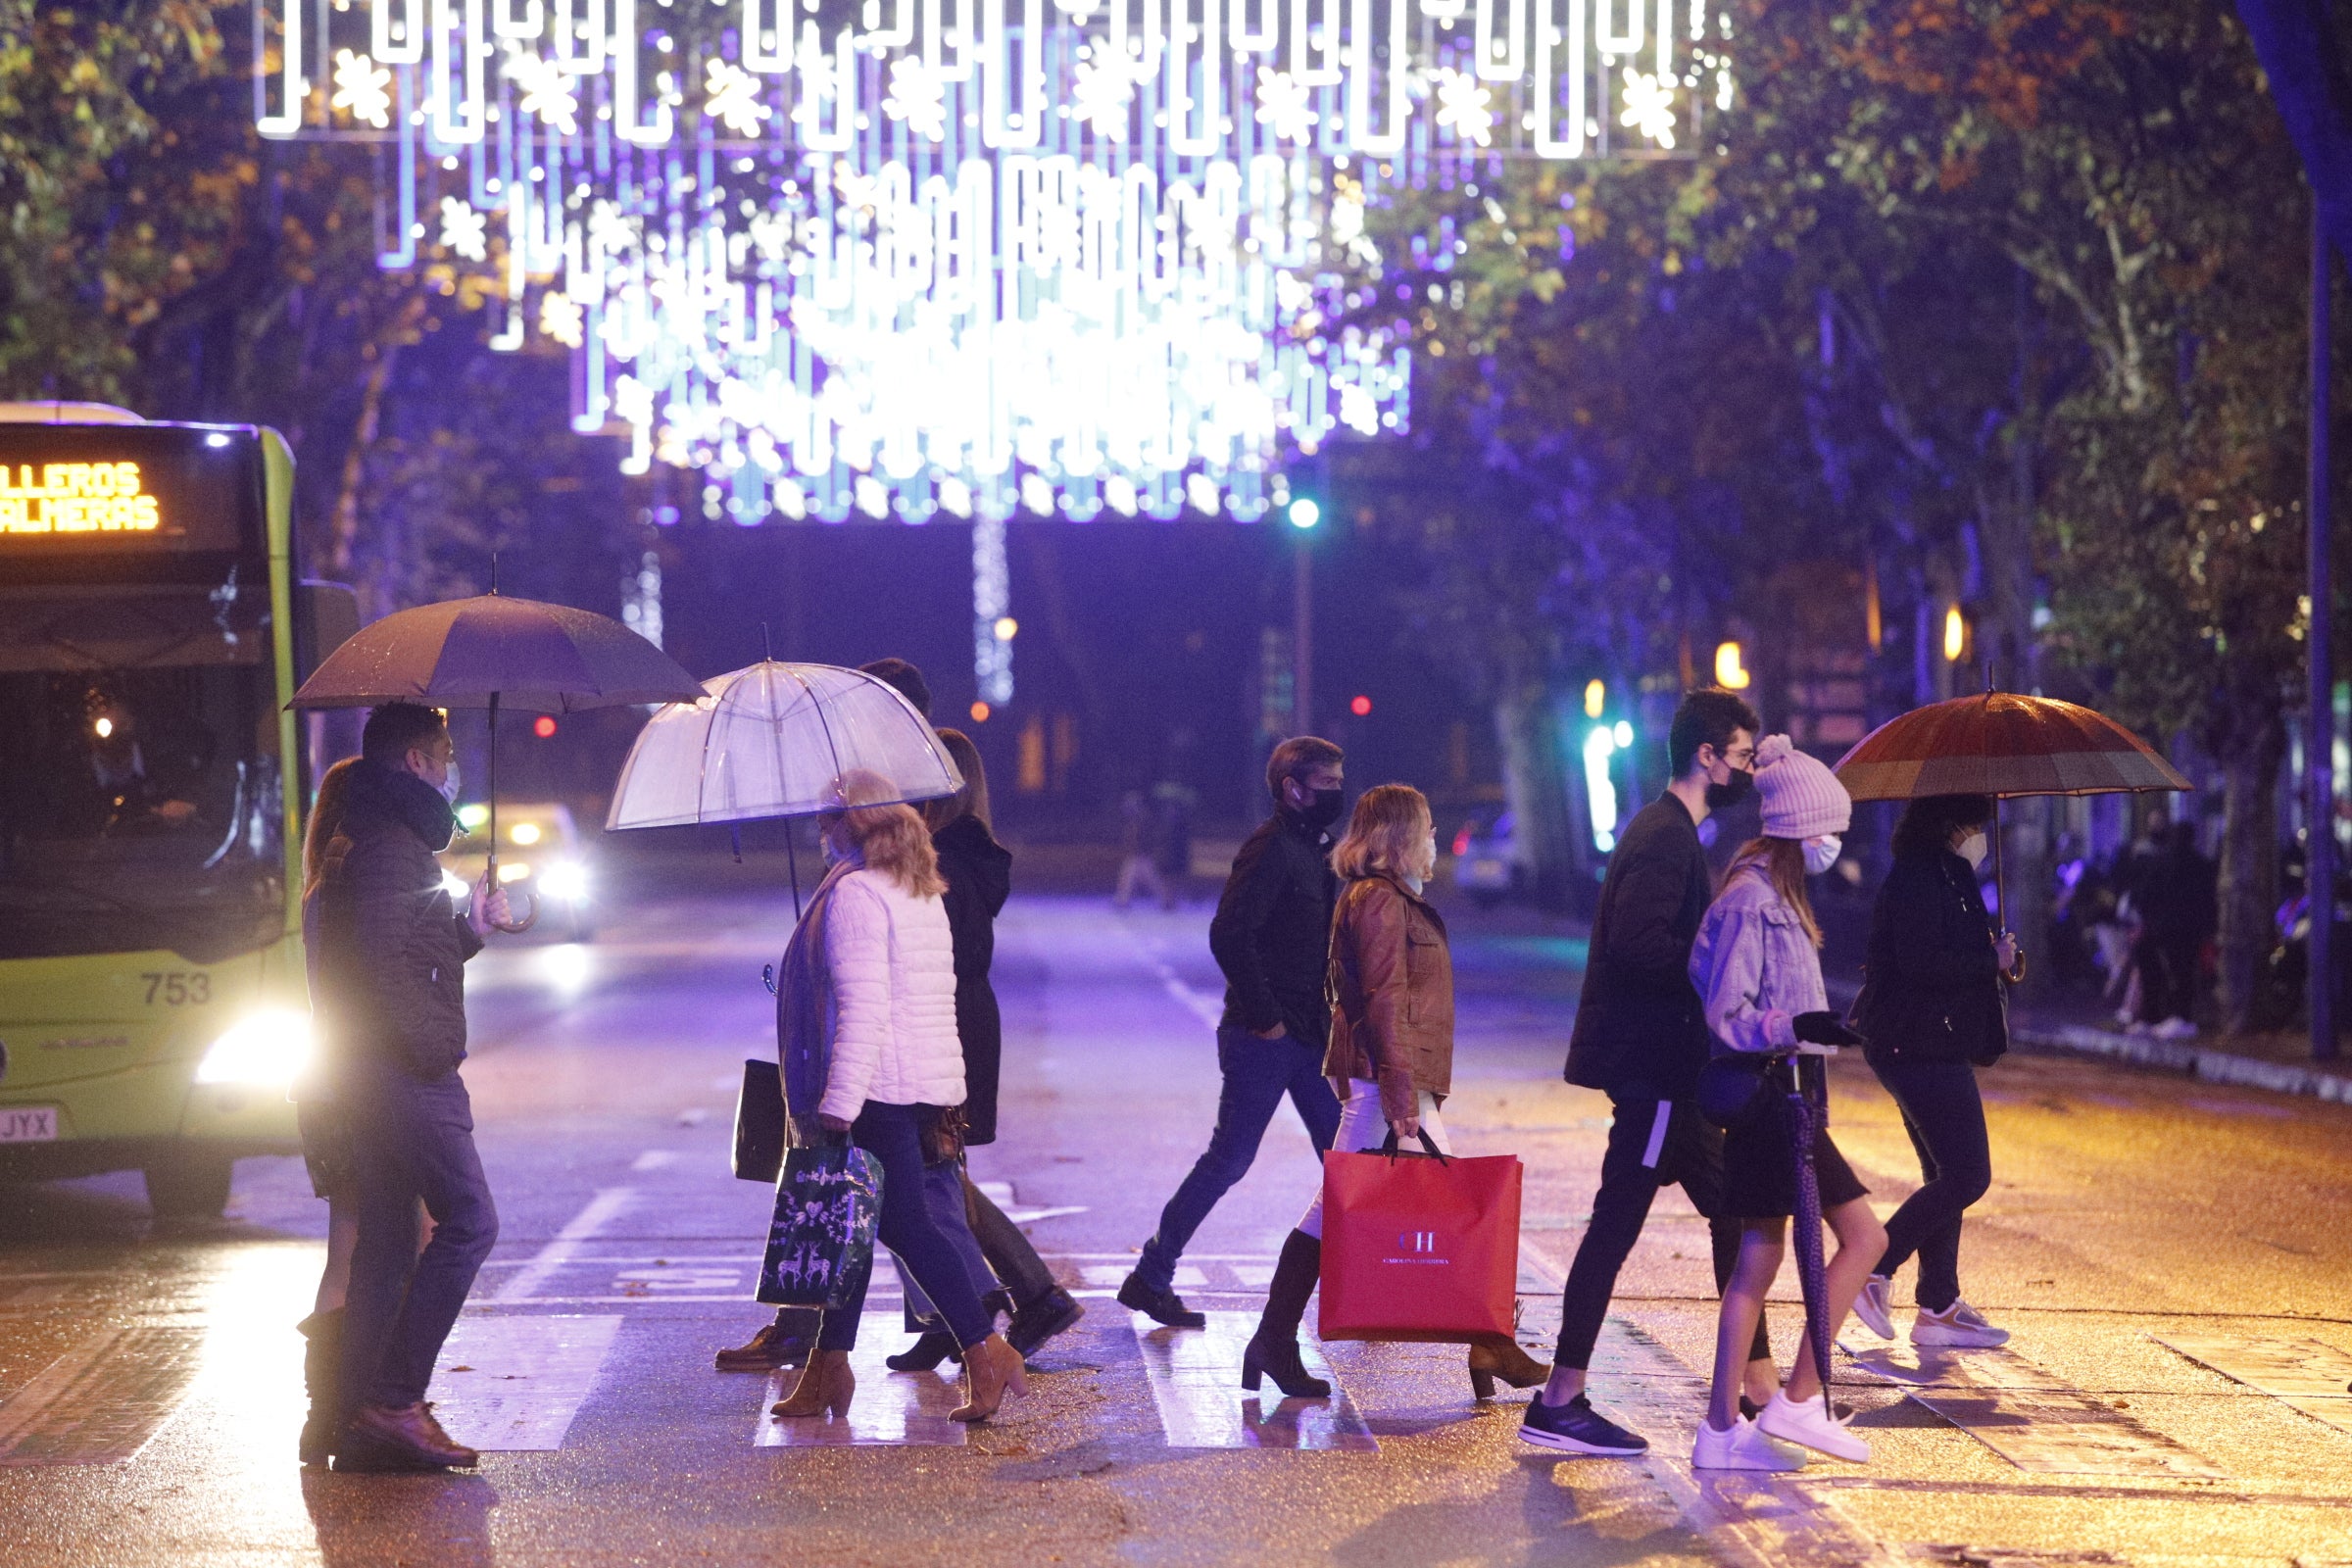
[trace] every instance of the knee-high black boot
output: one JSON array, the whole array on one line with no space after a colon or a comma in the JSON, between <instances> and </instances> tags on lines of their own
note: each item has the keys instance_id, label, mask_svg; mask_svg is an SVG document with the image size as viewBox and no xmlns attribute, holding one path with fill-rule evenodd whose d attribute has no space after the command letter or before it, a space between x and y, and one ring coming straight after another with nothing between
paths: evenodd
<instances>
[{"instance_id":1,"label":"knee-high black boot","mask_svg":"<svg viewBox=\"0 0 2352 1568\"><path fill-rule=\"evenodd\" d=\"M305 1338L304 1380L310 1406L298 1440L299 1460L305 1465L322 1465L327 1462L344 1416L338 1378L343 1346L344 1309L337 1308L313 1314L297 1326Z\"/></svg>"},{"instance_id":2,"label":"knee-high black boot","mask_svg":"<svg viewBox=\"0 0 2352 1568\"><path fill-rule=\"evenodd\" d=\"M1331 1393L1329 1384L1308 1374L1302 1362L1297 1339L1303 1312L1319 1277L1321 1240L1295 1229L1286 1239L1277 1263L1261 1321L1244 1352L1242 1387L1254 1393L1260 1386L1261 1375L1271 1375L1285 1397L1322 1397Z\"/></svg>"}]
</instances>

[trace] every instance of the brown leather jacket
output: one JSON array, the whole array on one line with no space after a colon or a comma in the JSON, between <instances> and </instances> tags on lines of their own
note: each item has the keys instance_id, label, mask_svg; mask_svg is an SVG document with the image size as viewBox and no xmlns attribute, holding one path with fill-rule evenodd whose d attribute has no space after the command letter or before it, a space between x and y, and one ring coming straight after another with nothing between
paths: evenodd
<instances>
[{"instance_id":1,"label":"brown leather jacket","mask_svg":"<svg viewBox=\"0 0 2352 1568\"><path fill-rule=\"evenodd\" d=\"M1454 997L1446 927L1435 907L1385 874L1350 881L1340 896L1334 917L1328 986L1334 1019L1323 1070L1328 1077L1378 1082L1385 1115L1394 1121L1417 1114L1416 1090L1443 1097L1449 1092L1454 1027Z\"/></svg>"}]
</instances>

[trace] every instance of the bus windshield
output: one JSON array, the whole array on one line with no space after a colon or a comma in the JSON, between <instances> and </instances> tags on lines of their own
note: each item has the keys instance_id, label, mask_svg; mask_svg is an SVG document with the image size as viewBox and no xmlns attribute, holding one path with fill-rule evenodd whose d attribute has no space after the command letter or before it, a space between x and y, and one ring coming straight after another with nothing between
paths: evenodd
<instances>
[{"instance_id":1,"label":"bus windshield","mask_svg":"<svg viewBox=\"0 0 2352 1568\"><path fill-rule=\"evenodd\" d=\"M0 959L170 949L193 962L213 962L264 945L281 930L285 912L280 759L266 580L226 563L213 581L0 586Z\"/></svg>"}]
</instances>

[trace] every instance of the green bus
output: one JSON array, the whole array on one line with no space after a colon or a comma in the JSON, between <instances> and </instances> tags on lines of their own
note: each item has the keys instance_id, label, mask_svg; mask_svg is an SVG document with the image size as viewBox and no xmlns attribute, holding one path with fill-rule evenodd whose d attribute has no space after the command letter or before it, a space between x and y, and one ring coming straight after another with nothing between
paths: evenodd
<instances>
[{"instance_id":1,"label":"green bus","mask_svg":"<svg viewBox=\"0 0 2352 1568\"><path fill-rule=\"evenodd\" d=\"M358 625L351 590L295 578L291 452L268 427L151 422L100 404L0 404L0 1183L140 1170L159 1217L220 1214L236 1157L297 1151L288 1088L311 1049L299 913L301 829L322 726L286 707L301 676Z\"/></svg>"}]
</instances>

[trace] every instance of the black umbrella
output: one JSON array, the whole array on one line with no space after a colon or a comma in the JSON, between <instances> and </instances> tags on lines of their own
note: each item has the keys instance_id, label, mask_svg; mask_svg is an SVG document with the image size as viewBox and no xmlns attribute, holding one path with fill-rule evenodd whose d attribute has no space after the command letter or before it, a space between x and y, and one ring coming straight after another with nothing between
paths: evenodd
<instances>
[{"instance_id":1,"label":"black umbrella","mask_svg":"<svg viewBox=\"0 0 2352 1568\"><path fill-rule=\"evenodd\" d=\"M1826 1123L1826 1092L1818 1108L1806 1094L1806 1055L1789 1057L1786 1104L1793 1138L1796 1186L1793 1243L1805 1311L1805 1332L1821 1382L1825 1414L1835 1420L1835 1408L1830 1396L1832 1326L1829 1318L1823 1235L1824 1217L1813 1152L1817 1130Z\"/></svg>"}]
</instances>

